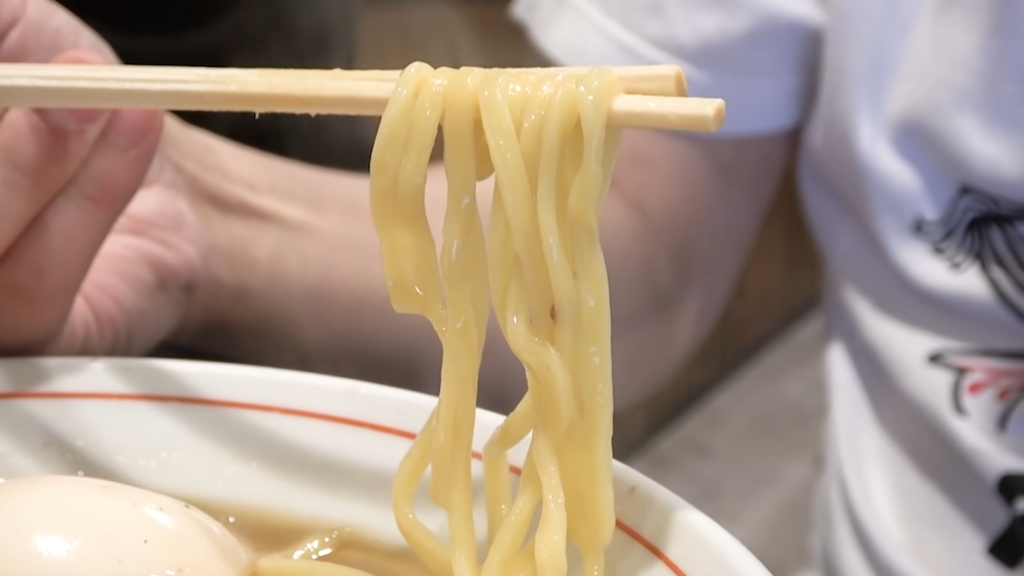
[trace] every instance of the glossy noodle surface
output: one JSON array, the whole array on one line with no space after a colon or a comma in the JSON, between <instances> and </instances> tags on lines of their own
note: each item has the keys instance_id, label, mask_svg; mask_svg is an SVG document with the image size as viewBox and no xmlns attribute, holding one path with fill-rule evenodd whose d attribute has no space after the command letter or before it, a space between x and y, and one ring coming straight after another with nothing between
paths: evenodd
<instances>
[{"instance_id":1,"label":"glossy noodle surface","mask_svg":"<svg viewBox=\"0 0 1024 576\"><path fill-rule=\"evenodd\" d=\"M618 138L605 122L611 100L621 89L613 73L600 69L572 77L474 69L438 69L415 63L404 72L381 121L371 164L371 207L381 243L388 291L396 311L422 315L432 324L444 348L438 405L401 464L394 484L393 502L397 523L409 544L437 576L565 575L569 546L579 550L585 575L603 574L604 551L614 532L611 443L612 399L609 298L606 272L598 235L598 216L607 191ZM504 336L526 371L529 392L484 448L488 546L479 558L473 515L471 464L478 374L489 315L492 308ZM431 233L424 202L425 173L438 130L443 134L448 193L440 251ZM447 534L435 534L419 521L412 506L417 488L429 468L431 500L448 514ZM518 488L513 492L508 473L507 451L529 437L528 454ZM478 182L493 176L492 210L486 230L477 206Z\"/></svg>"}]
</instances>

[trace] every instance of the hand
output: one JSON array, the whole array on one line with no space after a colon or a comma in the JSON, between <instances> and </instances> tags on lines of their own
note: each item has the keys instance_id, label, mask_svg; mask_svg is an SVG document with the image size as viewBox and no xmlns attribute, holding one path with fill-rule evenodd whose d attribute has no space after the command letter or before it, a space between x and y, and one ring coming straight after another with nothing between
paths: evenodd
<instances>
[{"instance_id":1,"label":"hand","mask_svg":"<svg viewBox=\"0 0 1024 576\"><path fill-rule=\"evenodd\" d=\"M147 352L176 327L186 307L188 295L200 272L204 254L198 223L180 190L161 135L165 116L157 111L85 111L12 109L0 112L0 354L50 353L57 354L137 354ZM112 50L89 28L51 0L0 0L0 61L107 63L117 62Z\"/></svg>"}]
</instances>

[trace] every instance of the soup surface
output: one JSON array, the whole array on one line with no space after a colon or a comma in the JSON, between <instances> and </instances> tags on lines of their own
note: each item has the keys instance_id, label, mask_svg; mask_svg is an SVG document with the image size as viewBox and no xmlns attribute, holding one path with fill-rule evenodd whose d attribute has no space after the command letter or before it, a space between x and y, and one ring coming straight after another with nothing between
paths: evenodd
<instances>
[{"instance_id":1,"label":"soup surface","mask_svg":"<svg viewBox=\"0 0 1024 576\"><path fill-rule=\"evenodd\" d=\"M312 559L344 565L378 576L433 576L414 553L407 548L384 543L361 531L268 510L181 498L202 510L223 524L240 540L259 556L285 553L289 556L301 555L303 559Z\"/></svg>"}]
</instances>

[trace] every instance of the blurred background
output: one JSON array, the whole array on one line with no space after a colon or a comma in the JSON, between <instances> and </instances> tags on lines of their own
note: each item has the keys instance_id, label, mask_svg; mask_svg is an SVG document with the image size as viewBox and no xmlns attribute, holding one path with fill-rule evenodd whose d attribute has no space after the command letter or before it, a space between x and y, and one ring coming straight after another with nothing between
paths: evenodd
<instances>
[{"instance_id":1,"label":"blurred background","mask_svg":"<svg viewBox=\"0 0 1024 576\"><path fill-rule=\"evenodd\" d=\"M778 576L795 574L808 563L808 543L815 478L820 468L820 430L824 410L820 358L825 332L817 306L821 278L820 267L804 225L791 174L786 177L727 312L699 355L656 398L616 418L615 455L697 505L738 537ZM435 65L531 66L545 63L516 25L506 16L507 0L59 0L105 36L126 63L218 66L400 69L415 59ZM371 119L204 113L182 115L189 121L249 145L308 162L352 169L366 169L376 126Z\"/></svg>"}]
</instances>

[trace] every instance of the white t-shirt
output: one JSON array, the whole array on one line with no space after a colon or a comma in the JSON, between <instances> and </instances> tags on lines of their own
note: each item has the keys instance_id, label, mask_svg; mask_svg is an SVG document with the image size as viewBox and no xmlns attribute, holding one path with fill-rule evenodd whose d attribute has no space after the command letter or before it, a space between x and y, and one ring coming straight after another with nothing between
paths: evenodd
<instances>
[{"instance_id":1,"label":"white t-shirt","mask_svg":"<svg viewBox=\"0 0 1024 576\"><path fill-rule=\"evenodd\" d=\"M722 135L754 135L802 127L801 173L804 208L828 267L826 301L832 329L827 361L830 398L828 498L821 530L827 574L839 576L999 576L1024 573L1024 3L1020 0L519 0L513 11L544 51L565 65L677 63L686 70L692 95L726 98L729 110Z\"/></svg>"}]
</instances>

